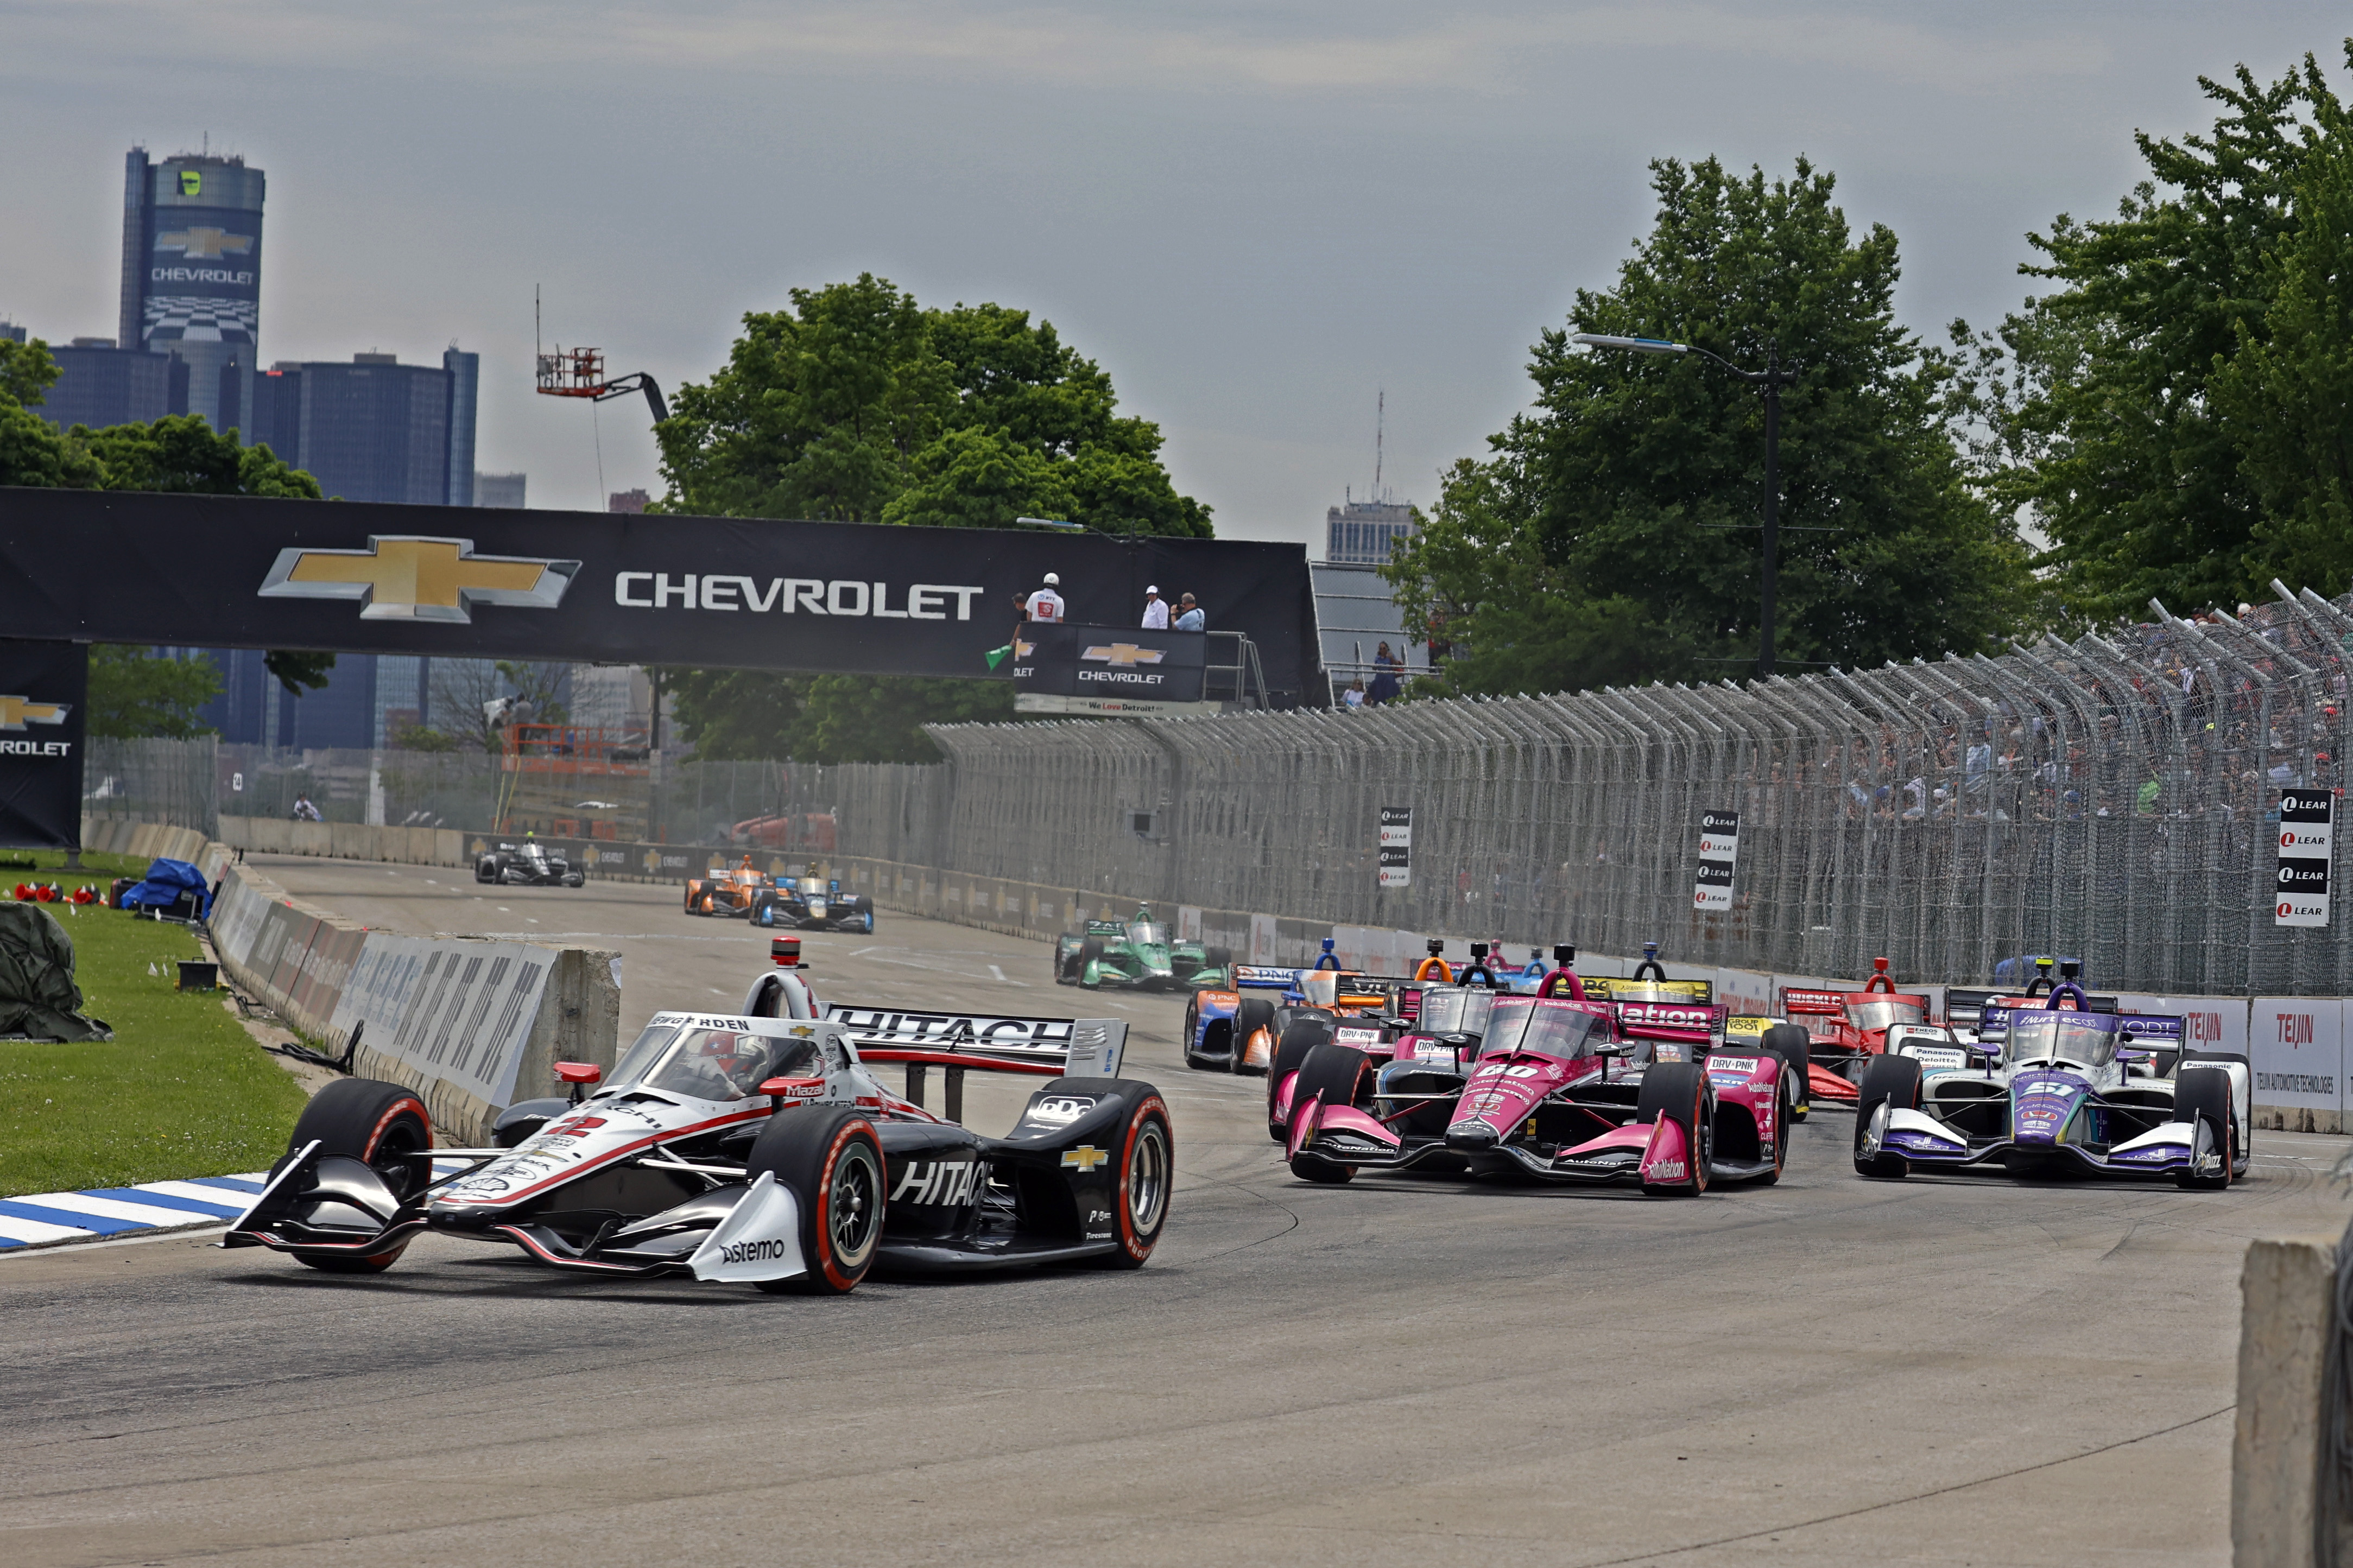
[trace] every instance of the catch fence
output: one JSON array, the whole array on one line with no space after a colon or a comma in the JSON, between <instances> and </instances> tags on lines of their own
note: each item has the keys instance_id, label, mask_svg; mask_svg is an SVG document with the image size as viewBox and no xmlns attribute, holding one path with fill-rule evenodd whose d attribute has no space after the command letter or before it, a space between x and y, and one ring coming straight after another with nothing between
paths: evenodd
<instances>
[{"instance_id":1,"label":"catch fence","mask_svg":"<svg viewBox=\"0 0 2353 1568\"><path fill-rule=\"evenodd\" d=\"M942 848L928 860L959 871L1133 894L1157 901L1623 953L1654 940L1672 960L1773 972L1854 976L1885 954L1898 974L1930 982L1984 981L2000 961L2037 952L2078 956L2099 985L2182 994L2341 994L2353 990L2353 932L2274 923L2278 790L2337 784L2353 615L2309 594L2232 615L2171 618L1982 657L1698 689L1681 686L1145 723L950 726L930 731L952 759L939 784ZM1694 908L1699 817L1709 809L1739 811L1738 865L1729 910ZM1380 887L1377 829L1382 807L1411 806L1410 886ZM884 855L863 838L870 810L848 794L838 804L845 850Z\"/></svg>"},{"instance_id":2,"label":"catch fence","mask_svg":"<svg viewBox=\"0 0 2353 1568\"><path fill-rule=\"evenodd\" d=\"M948 762L930 766L652 761L646 819L657 842L856 855L1179 905L1625 954L1653 940L1675 962L1850 977L1883 954L1905 979L1968 984L2027 952L2079 956L2097 985L2165 994L2337 995L2353 993L2353 931L2275 924L2274 845L2281 788L2337 786L2353 640L2353 614L2309 594L2230 615L2156 621L1980 657L1756 682L1141 722L1091 721L932 727ZM304 793L329 820L488 828L497 804L497 758L465 753L262 752L206 742L94 742L92 810L207 827L218 813L284 817ZM1738 862L1729 909L1694 908L1699 818L1710 809L1739 812ZM1380 886L1377 826L1383 807L1412 810L1409 886Z\"/></svg>"}]
</instances>

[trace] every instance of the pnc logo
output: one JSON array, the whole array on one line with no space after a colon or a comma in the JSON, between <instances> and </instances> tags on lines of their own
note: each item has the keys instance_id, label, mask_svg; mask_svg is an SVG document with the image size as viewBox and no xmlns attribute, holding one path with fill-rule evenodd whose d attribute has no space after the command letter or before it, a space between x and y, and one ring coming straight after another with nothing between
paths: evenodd
<instances>
[{"instance_id":1,"label":"pnc logo","mask_svg":"<svg viewBox=\"0 0 2353 1568\"><path fill-rule=\"evenodd\" d=\"M470 539L371 535L367 550L282 549L259 593L259 596L357 600L364 619L408 619L470 624L476 605L536 608L556 608L582 563L572 561L475 555Z\"/></svg>"},{"instance_id":2,"label":"pnc logo","mask_svg":"<svg viewBox=\"0 0 2353 1568\"><path fill-rule=\"evenodd\" d=\"M1113 645L1088 647L1082 655L1082 661L1104 662L1117 668L1132 668L1140 664L1158 664L1164 660L1166 650L1144 647L1125 643L1116 643Z\"/></svg>"},{"instance_id":3,"label":"pnc logo","mask_svg":"<svg viewBox=\"0 0 2353 1568\"><path fill-rule=\"evenodd\" d=\"M24 731L29 723L61 724L70 710L70 705L36 702L17 695L0 695L0 731Z\"/></svg>"}]
</instances>

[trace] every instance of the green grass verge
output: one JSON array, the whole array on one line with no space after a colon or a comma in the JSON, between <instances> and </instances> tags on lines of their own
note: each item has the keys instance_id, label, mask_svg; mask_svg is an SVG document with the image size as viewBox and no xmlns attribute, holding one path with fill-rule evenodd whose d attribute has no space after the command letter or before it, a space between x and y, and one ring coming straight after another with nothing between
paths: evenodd
<instances>
[{"instance_id":1,"label":"green grass verge","mask_svg":"<svg viewBox=\"0 0 2353 1568\"><path fill-rule=\"evenodd\" d=\"M79 869L65 870L66 851L58 850L0 850L0 892L11 897L16 882L56 881L70 889L85 883L104 887L120 876L143 876L152 858L90 852L83 853Z\"/></svg>"},{"instance_id":2,"label":"green grass verge","mask_svg":"<svg viewBox=\"0 0 2353 1568\"><path fill-rule=\"evenodd\" d=\"M73 941L86 1013L111 1024L116 1037L109 1043L50 1044L0 1042L0 1196L262 1170L281 1154L306 1097L295 1080L261 1050L215 994L177 992L175 962L201 956L195 935L184 926L133 919L112 910L88 909L57 917Z\"/></svg>"}]
</instances>

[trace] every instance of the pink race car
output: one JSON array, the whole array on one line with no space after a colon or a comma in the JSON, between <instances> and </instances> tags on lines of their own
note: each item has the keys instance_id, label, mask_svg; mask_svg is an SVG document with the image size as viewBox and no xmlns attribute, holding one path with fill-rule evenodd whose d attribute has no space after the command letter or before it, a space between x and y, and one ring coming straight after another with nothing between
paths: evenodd
<instances>
[{"instance_id":1,"label":"pink race car","mask_svg":"<svg viewBox=\"0 0 2353 1568\"><path fill-rule=\"evenodd\" d=\"M1495 995L1482 1035L1466 1044L1461 1032L1406 1037L1385 1045L1386 1063L1338 1038L1312 1049L1279 1095L1286 1156L1294 1174L1316 1183L1346 1183L1360 1170L1413 1170L1475 1175L1504 1174L1561 1184L1638 1183L1646 1193L1696 1196L1713 1182L1769 1184L1778 1180L1786 1156L1792 1108L1791 1069L1771 1050L1723 1048L1725 1008L1677 1006L1672 1022L1655 1004L1588 1002L1573 973L1546 976L1541 995Z\"/></svg>"}]
</instances>

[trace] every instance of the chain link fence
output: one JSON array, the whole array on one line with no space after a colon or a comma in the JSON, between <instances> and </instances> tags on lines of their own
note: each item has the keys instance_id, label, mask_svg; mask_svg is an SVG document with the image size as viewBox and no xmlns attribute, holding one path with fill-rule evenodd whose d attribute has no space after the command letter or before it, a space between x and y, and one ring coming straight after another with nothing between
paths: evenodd
<instances>
[{"instance_id":1,"label":"chain link fence","mask_svg":"<svg viewBox=\"0 0 2353 1568\"><path fill-rule=\"evenodd\" d=\"M2231 615L2160 621L1980 657L1734 686L1668 687L1147 723L950 726L930 731L952 760L937 785L944 843L934 858L893 853L865 828L904 806L841 793L844 849L929 861L955 870L1320 921L1623 952L1653 940L1679 962L1830 976L1861 974L1879 954L1907 978L1965 983L1990 978L1997 963L2035 952L2080 956L2098 984L2161 993L2333 994L2353 990L2353 931L2281 929L2273 921L2278 789L2337 784L2353 616L2309 595ZM1708 809L1740 812L1739 862L1730 910L1694 909L1698 822ZM1379 887L1377 824L1383 806L1412 807L1411 886Z\"/></svg>"},{"instance_id":2,"label":"chain link fence","mask_svg":"<svg viewBox=\"0 0 2353 1568\"><path fill-rule=\"evenodd\" d=\"M1905 978L1969 984L2027 952L2080 956L2096 984L2165 994L2342 994L2353 991L2353 929L2281 929L2273 921L2278 790L2338 784L2353 626L2346 607L2308 594L2232 615L2159 620L1982 657L1793 679L1147 722L1088 721L933 727L944 765L655 762L648 821L657 842L839 852L1178 904L1535 945L1560 941L1620 953L1654 940L1675 961L1786 973L1853 976L1883 954ZM467 752L277 752L198 742L100 742L90 746L90 809L206 828L223 813L285 817L303 795L330 820L488 828L500 800L498 759ZM1728 910L1694 909L1698 820L1710 809L1740 812L1739 864ZM1410 885L1379 886L1377 823L1390 806L1413 808Z\"/></svg>"}]
</instances>

